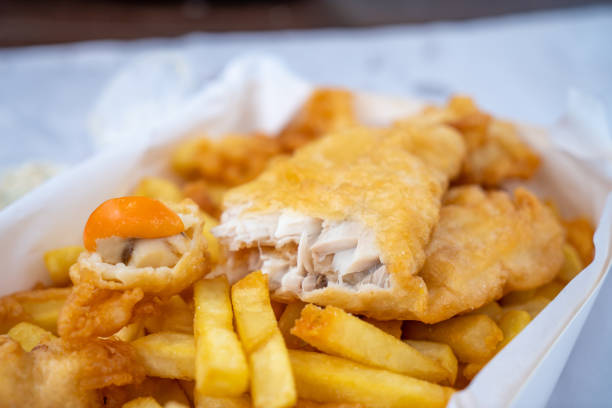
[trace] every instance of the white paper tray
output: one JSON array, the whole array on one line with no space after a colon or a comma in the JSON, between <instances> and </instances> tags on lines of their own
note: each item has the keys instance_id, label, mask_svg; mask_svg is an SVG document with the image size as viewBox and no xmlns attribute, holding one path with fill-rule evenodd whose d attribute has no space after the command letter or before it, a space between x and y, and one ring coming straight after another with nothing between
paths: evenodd
<instances>
[{"instance_id":1,"label":"white paper tray","mask_svg":"<svg viewBox=\"0 0 612 408\"><path fill-rule=\"evenodd\" d=\"M214 83L185 101L182 109L152 126L142 126L148 130L144 134L136 121L119 114L123 108L120 98L106 98L92 117L93 130L102 141L123 140L104 152L60 175L0 212L0 257L3 261L0 295L31 287L35 282L48 280L42 261L43 251L60 246L79 243L85 221L92 210L107 198L127 194L144 175L170 175L168 164L169 153L174 145L191 132L205 132L214 137L227 132L278 131L309 94L313 86L291 74L278 61L263 57L247 57L232 62ZM524 137L543 157L543 168L529 186L541 196L556 199L566 215L586 215L599 222L595 238L596 253L593 263L577 276L533 322L489 363L464 391L455 393L449 407L539 407L546 403L611 265L612 183L609 171L611 150L595 110L583 109L591 101L575 94L572 109L559 125L547 131L526 126L521 128ZM400 100L358 93L356 105L361 121L373 124L384 124L395 118L417 111L422 105L419 101ZM123 72L123 76L138 76L138 72ZM143 114L141 121L152 119Z\"/></svg>"}]
</instances>

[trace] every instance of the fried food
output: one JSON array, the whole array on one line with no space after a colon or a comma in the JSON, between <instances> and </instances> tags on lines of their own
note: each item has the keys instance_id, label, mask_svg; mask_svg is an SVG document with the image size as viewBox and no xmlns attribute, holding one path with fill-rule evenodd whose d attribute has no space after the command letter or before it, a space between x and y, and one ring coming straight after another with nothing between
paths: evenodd
<instances>
[{"instance_id":1,"label":"fried food","mask_svg":"<svg viewBox=\"0 0 612 408\"><path fill-rule=\"evenodd\" d=\"M576 249L571 245L566 243L563 247L563 252L564 260L562 265L557 276L557 279L564 283L567 283L573 279L579 272L583 270L584 266L582 262L581 258Z\"/></svg>"},{"instance_id":2,"label":"fried food","mask_svg":"<svg viewBox=\"0 0 612 408\"><path fill-rule=\"evenodd\" d=\"M194 318L194 310L178 295L174 295L167 300L161 303L156 307L152 315L148 316L144 319L144 326L149 334L163 331L177 332L189 334L194 334L194 328L193 324Z\"/></svg>"},{"instance_id":3,"label":"fried food","mask_svg":"<svg viewBox=\"0 0 612 408\"><path fill-rule=\"evenodd\" d=\"M181 407L191 407L190 402L177 380L151 377L146 377L142 382L135 384L130 384L122 386L115 386L107 387L101 391L105 402L104 408L115 408L122 407L129 402L139 398L151 398L165 408L170 408L174 403L176 408Z\"/></svg>"},{"instance_id":4,"label":"fried food","mask_svg":"<svg viewBox=\"0 0 612 408\"><path fill-rule=\"evenodd\" d=\"M153 312L155 304L160 304L159 298L166 299L186 289L210 269L210 265L204 233L204 219L193 202L186 200L178 204L167 204L145 197L123 197L105 202L92 213L85 228L84 239L87 250L70 269L70 275L75 287L60 317L61 335L68 337L109 336L131 322L138 309L144 314Z\"/></svg>"},{"instance_id":5,"label":"fried food","mask_svg":"<svg viewBox=\"0 0 612 408\"><path fill-rule=\"evenodd\" d=\"M496 322L498 322L504 312L503 309L498 302L494 301L484 305L465 314L470 314L474 315L481 314L486 315Z\"/></svg>"},{"instance_id":6,"label":"fried food","mask_svg":"<svg viewBox=\"0 0 612 408\"><path fill-rule=\"evenodd\" d=\"M452 188L445 198L440 217L427 249L427 259L421 273L428 290L428 306L422 313L415 313L415 318L426 323L435 323L449 318L461 312L474 309L500 298L509 291L535 288L552 280L563 263L562 245L564 240L562 228L550 210L528 191L520 188L515 191L513 199L509 194L499 191L486 192L477 186Z\"/></svg>"},{"instance_id":7,"label":"fried food","mask_svg":"<svg viewBox=\"0 0 612 408\"><path fill-rule=\"evenodd\" d=\"M296 403L297 397L293 376L287 350L270 304L267 277L260 272L254 272L233 285L231 291L232 304L234 309L237 330L248 359L250 370L252 403L255 408L291 407Z\"/></svg>"},{"instance_id":8,"label":"fried food","mask_svg":"<svg viewBox=\"0 0 612 408\"><path fill-rule=\"evenodd\" d=\"M402 329L403 321L399 320L390 320L384 321L368 318L366 316L363 320L398 339L402 337Z\"/></svg>"},{"instance_id":9,"label":"fried food","mask_svg":"<svg viewBox=\"0 0 612 408\"><path fill-rule=\"evenodd\" d=\"M309 98L297 113L281 132L278 138L279 144L284 151L291 152L328 133L337 131L357 125L354 109L352 93L346 90L330 88L318 88L313 91Z\"/></svg>"},{"instance_id":10,"label":"fried food","mask_svg":"<svg viewBox=\"0 0 612 408\"><path fill-rule=\"evenodd\" d=\"M539 165L540 159L521 138L516 128L512 123L496 119L481 111L469 97L457 96L451 99L445 108L429 107L422 113L398 122L399 125L409 123L426 124L441 123L449 125L461 132L467 144L468 154L459 177L459 182L466 184L475 183L491 187L498 186L503 182L510 179L527 179L533 176Z\"/></svg>"},{"instance_id":11,"label":"fried food","mask_svg":"<svg viewBox=\"0 0 612 408\"><path fill-rule=\"evenodd\" d=\"M35 347L44 342L48 342L56 338L52 333L33 324L25 322L21 322L9 330L8 336L15 341L18 342L25 351L30 352Z\"/></svg>"},{"instance_id":12,"label":"fried food","mask_svg":"<svg viewBox=\"0 0 612 408\"><path fill-rule=\"evenodd\" d=\"M586 266L590 264L594 256L594 241L593 243L594 228L588 219L584 217L580 217L569 220L563 222L566 231L568 243L577 250L583 265Z\"/></svg>"},{"instance_id":13,"label":"fried food","mask_svg":"<svg viewBox=\"0 0 612 408\"><path fill-rule=\"evenodd\" d=\"M227 186L235 186L254 179L264 170L271 158L282 153L277 140L264 134L243 135L237 134L228 134L218 140L214 140L203 137L182 143L175 151L171 159L172 167L178 174L187 179L200 178L210 183Z\"/></svg>"},{"instance_id":14,"label":"fried food","mask_svg":"<svg viewBox=\"0 0 612 408\"><path fill-rule=\"evenodd\" d=\"M387 333L370 324L335 307L329 306L323 309L313 305L307 305L302 311L300 319L296 321L291 333L318 349L328 354L339 356L370 366L380 368L432 382L450 381L451 373L445 370L442 366L432 359L422 354L416 349Z\"/></svg>"},{"instance_id":15,"label":"fried food","mask_svg":"<svg viewBox=\"0 0 612 408\"><path fill-rule=\"evenodd\" d=\"M108 210L93 213L85 228L84 237L88 251L80 256L78 261L70 270L71 279L75 285L81 282L89 282L100 288L115 290L141 289L144 293L168 297L181 291L203 276L210 267L206 247L206 242L202 234L204 222L195 204L189 200L176 204L164 203L144 197L122 197L112 202Z\"/></svg>"},{"instance_id":16,"label":"fried food","mask_svg":"<svg viewBox=\"0 0 612 408\"><path fill-rule=\"evenodd\" d=\"M194 288L195 310L195 319L194 323L196 347L196 393L203 396L222 397L237 397L248 391L249 379L247 363L244 351L233 328L233 315L230 297L230 290L228 282L224 276L213 279L204 279L196 283Z\"/></svg>"},{"instance_id":17,"label":"fried food","mask_svg":"<svg viewBox=\"0 0 612 408\"><path fill-rule=\"evenodd\" d=\"M183 192L186 197L191 199L199 206L201 210L217 219L220 218L223 196L228 189L228 187L208 182L201 179L187 182L183 188Z\"/></svg>"},{"instance_id":18,"label":"fried food","mask_svg":"<svg viewBox=\"0 0 612 408\"><path fill-rule=\"evenodd\" d=\"M531 318L535 318L550 302L551 300L543 296L538 295L524 301L508 304L503 307L504 312L512 310L519 310L528 312Z\"/></svg>"},{"instance_id":19,"label":"fried food","mask_svg":"<svg viewBox=\"0 0 612 408\"><path fill-rule=\"evenodd\" d=\"M103 337L111 336L131 321L135 307L144 298L144 294L140 287L124 291L118 291L99 288L90 283L84 282L73 287L72 291L60 313L58 321L58 331L61 337L70 338Z\"/></svg>"},{"instance_id":20,"label":"fried food","mask_svg":"<svg viewBox=\"0 0 612 408\"><path fill-rule=\"evenodd\" d=\"M499 326L503 333L504 337L502 342L498 346L498 350L500 350L504 347L528 325L532 319L529 313L523 310L510 310L503 315L499 322Z\"/></svg>"},{"instance_id":21,"label":"fried food","mask_svg":"<svg viewBox=\"0 0 612 408\"><path fill-rule=\"evenodd\" d=\"M70 284L69 269L77 260L79 256L85 249L81 246L68 246L66 247L59 248L45 252L43 259L51 280L55 286L66 286Z\"/></svg>"},{"instance_id":22,"label":"fried food","mask_svg":"<svg viewBox=\"0 0 612 408\"><path fill-rule=\"evenodd\" d=\"M40 289L36 290L19 292L0 298L0 333L7 333L12 327L21 322L29 322L53 333L57 333L57 324L59 313L72 289L66 288L57 289L53 288L51 289Z\"/></svg>"},{"instance_id":23,"label":"fried food","mask_svg":"<svg viewBox=\"0 0 612 408\"><path fill-rule=\"evenodd\" d=\"M78 408L103 406L103 396L100 390L111 385L121 385L139 382L144 378L144 373L131 346L125 343L109 340L91 339L85 342L71 343L56 339L46 342L29 352L24 351L19 344L5 336L0 336L0 379L0 400L4 406L56 407Z\"/></svg>"},{"instance_id":24,"label":"fried food","mask_svg":"<svg viewBox=\"0 0 612 408\"><path fill-rule=\"evenodd\" d=\"M195 378L195 366L194 362L195 350L194 337L188 334L168 332L161 332L148 335L137 339L131 343L139 357L146 372L150 376L165 378L190 380Z\"/></svg>"},{"instance_id":25,"label":"fried food","mask_svg":"<svg viewBox=\"0 0 612 408\"><path fill-rule=\"evenodd\" d=\"M428 340L448 344L461 362L471 362L478 363L485 362L495 354L498 345L503 339L503 333L493 320L485 315L466 315L452 318L433 325L429 325L414 321L407 321L404 326L404 335L407 339L416 340Z\"/></svg>"},{"instance_id":26,"label":"fried food","mask_svg":"<svg viewBox=\"0 0 612 408\"><path fill-rule=\"evenodd\" d=\"M295 408L366 408L365 406L359 403L343 403L345 402L339 403L335 402L329 403L320 403L312 401L304 400L299 400Z\"/></svg>"},{"instance_id":27,"label":"fried food","mask_svg":"<svg viewBox=\"0 0 612 408\"><path fill-rule=\"evenodd\" d=\"M352 402L361 403L368 407L392 408L397 407L444 407L454 390L424 381L384 370L372 368L341 358L318 353L295 350L290 350L289 353L298 391L301 398L319 402Z\"/></svg>"},{"instance_id":28,"label":"fried food","mask_svg":"<svg viewBox=\"0 0 612 408\"><path fill-rule=\"evenodd\" d=\"M446 344L437 342L418 340L404 340L404 342L411 346L427 357L439 363L449 374L448 380L451 386L455 383L458 370L458 361L451 348L451 347Z\"/></svg>"},{"instance_id":29,"label":"fried food","mask_svg":"<svg viewBox=\"0 0 612 408\"><path fill-rule=\"evenodd\" d=\"M310 346L303 340L298 337L291 334L291 330L294 326L296 320L300 318L301 313L306 304L300 301L296 301L287 305L278 322L279 329L281 332L285 341L287 348L292 349L308 349Z\"/></svg>"},{"instance_id":30,"label":"fried food","mask_svg":"<svg viewBox=\"0 0 612 408\"><path fill-rule=\"evenodd\" d=\"M195 407L198 408L250 408L252 407L250 399L246 396L238 397L220 397L196 396Z\"/></svg>"},{"instance_id":31,"label":"fried food","mask_svg":"<svg viewBox=\"0 0 612 408\"><path fill-rule=\"evenodd\" d=\"M154 398L150 397L138 397L122 405L122 408L163 408Z\"/></svg>"},{"instance_id":32,"label":"fried food","mask_svg":"<svg viewBox=\"0 0 612 408\"><path fill-rule=\"evenodd\" d=\"M179 202L183 200L184 196L179 187L174 183L166 179L157 177L144 177L133 191L133 196L143 196L167 202Z\"/></svg>"},{"instance_id":33,"label":"fried food","mask_svg":"<svg viewBox=\"0 0 612 408\"><path fill-rule=\"evenodd\" d=\"M395 129L391 132L355 128L330 135L297 151L291 159L277 162L256 180L228 192L225 197L226 208L221 224L212 231L229 251L225 274L244 274L259 268L269 276L270 288L275 299L286 302L298 297L305 302L337 306L347 311L385 320L401 319L426 307L427 290L418 272L425 260L425 246L438 219L441 200L453 171L458 171L465 152L461 136L447 126L427 130L426 137L410 128L404 131ZM447 155L438 161L431 152L446 149Z\"/></svg>"}]
</instances>

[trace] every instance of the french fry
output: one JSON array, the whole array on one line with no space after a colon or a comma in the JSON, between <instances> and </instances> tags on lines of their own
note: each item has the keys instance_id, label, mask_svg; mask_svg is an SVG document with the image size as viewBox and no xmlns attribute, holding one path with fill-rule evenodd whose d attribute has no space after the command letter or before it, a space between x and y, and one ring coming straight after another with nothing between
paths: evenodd
<instances>
[{"instance_id":1,"label":"french fry","mask_svg":"<svg viewBox=\"0 0 612 408\"><path fill-rule=\"evenodd\" d=\"M453 385L456 380L458 368L458 361L451 348L446 344L436 342L419 340L405 340L405 342L417 350L421 353L437 362L449 373L448 380L450 385Z\"/></svg>"},{"instance_id":2,"label":"french fry","mask_svg":"<svg viewBox=\"0 0 612 408\"><path fill-rule=\"evenodd\" d=\"M191 307L178 295L174 295L161 305L155 314L148 316L144 321L144 326L148 333L167 332L177 332L189 334L193 334L193 330L194 313Z\"/></svg>"},{"instance_id":3,"label":"french fry","mask_svg":"<svg viewBox=\"0 0 612 408\"><path fill-rule=\"evenodd\" d=\"M499 326L503 333L504 337L503 341L498 345L498 351L504 347L526 327L532 319L529 313L523 310L510 310L503 315L499 322Z\"/></svg>"},{"instance_id":4,"label":"french fry","mask_svg":"<svg viewBox=\"0 0 612 408\"><path fill-rule=\"evenodd\" d=\"M368 323L333 306L328 306L324 309L310 304L305 306L291 333L318 349L326 353L346 358L363 364L388 370L433 382L440 382L448 378L449 374L442 366L435 361L425 356L409 345Z\"/></svg>"},{"instance_id":5,"label":"french fry","mask_svg":"<svg viewBox=\"0 0 612 408\"><path fill-rule=\"evenodd\" d=\"M66 247L59 248L45 252L43 259L51 280L55 286L66 286L70 284L69 269L77 260L79 256L85 249L81 246L68 246Z\"/></svg>"},{"instance_id":6,"label":"french fry","mask_svg":"<svg viewBox=\"0 0 612 408\"><path fill-rule=\"evenodd\" d=\"M163 408L154 398L150 397L138 397L122 405L122 408Z\"/></svg>"},{"instance_id":7,"label":"french fry","mask_svg":"<svg viewBox=\"0 0 612 408\"><path fill-rule=\"evenodd\" d=\"M531 316L525 310L511 310L504 313L498 324L503 333L504 339L498 344L496 352L497 353L504 347L526 327L531 320ZM478 363L467 363L462 370L463 376L468 380L472 380L485 365L488 362L482 362Z\"/></svg>"},{"instance_id":8,"label":"french fry","mask_svg":"<svg viewBox=\"0 0 612 408\"><path fill-rule=\"evenodd\" d=\"M170 181L159 177L145 177L140 182L133 192L133 195L138 196L143 196L153 198L159 200L171 202L179 202L185 197L177 185Z\"/></svg>"},{"instance_id":9,"label":"french fry","mask_svg":"<svg viewBox=\"0 0 612 408\"><path fill-rule=\"evenodd\" d=\"M195 353L195 348L193 336L181 333L165 332L161 332L148 335L137 339L131 343L135 348L141 359L147 375L156 377L192 380L195 376L195 367L194 363Z\"/></svg>"},{"instance_id":10,"label":"french fry","mask_svg":"<svg viewBox=\"0 0 612 408\"><path fill-rule=\"evenodd\" d=\"M565 284L572 280L579 272L583 270L584 266L579 254L577 250L573 246L569 244L564 244L563 249L564 261L560 270L557 276L557 279Z\"/></svg>"},{"instance_id":11,"label":"french fry","mask_svg":"<svg viewBox=\"0 0 612 408\"><path fill-rule=\"evenodd\" d=\"M472 315L476 315L481 314L489 316L493 320L497 322L500 319L504 312L502 308L498 302L494 301L486 304L466 314Z\"/></svg>"},{"instance_id":12,"label":"french fry","mask_svg":"<svg viewBox=\"0 0 612 408\"><path fill-rule=\"evenodd\" d=\"M233 307L235 315L237 330L248 357L251 380L251 394L254 408L260 408L288 407L295 405L297 398L294 380L287 350L270 304L267 276L259 272L253 272L234 284L231 290Z\"/></svg>"},{"instance_id":13,"label":"french fry","mask_svg":"<svg viewBox=\"0 0 612 408\"><path fill-rule=\"evenodd\" d=\"M384 321L368 318L366 316L363 320L370 324L374 325L381 330L399 339L401 338L403 321L399 320L392 320Z\"/></svg>"},{"instance_id":14,"label":"french fry","mask_svg":"<svg viewBox=\"0 0 612 408\"><path fill-rule=\"evenodd\" d=\"M20 344L25 351L29 352L38 345L46 341L56 338L52 333L33 324L25 322L19 323L8 331L8 336Z\"/></svg>"},{"instance_id":15,"label":"french fry","mask_svg":"<svg viewBox=\"0 0 612 408\"><path fill-rule=\"evenodd\" d=\"M196 400L195 407L198 408L251 408L251 404L250 400L247 396L235 397L212 397L200 395L196 395Z\"/></svg>"},{"instance_id":16,"label":"french fry","mask_svg":"<svg viewBox=\"0 0 612 408\"><path fill-rule=\"evenodd\" d=\"M20 292L0 298L0 333L5 333L16 324L23 321L29 322L53 333L57 335L57 321L60 311L64 304L72 288L51 288Z\"/></svg>"},{"instance_id":17,"label":"french fry","mask_svg":"<svg viewBox=\"0 0 612 408\"><path fill-rule=\"evenodd\" d=\"M387 408L402 407L445 407L454 389L384 370L369 367L341 358L314 352L309 352L298 350L289 350L292 365L298 391L301 398L321 402L354 402L361 403L368 407L383 407Z\"/></svg>"},{"instance_id":18,"label":"french fry","mask_svg":"<svg viewBox=\"0 0 612 408\"><path fill-rule=\"evenodd\" d=\"M196 347L196 391L197 395L220 397L236 397L248 391L248 368L244 352L236 334L233 329L233 315L227 278L224 276L213 279L205 279L198 282L194 285L195 317L194 323Z\"/></svg>"},{"instance_id":19,"label":"french fry","mask_svg":"<svg viewBox=\"0 0 612 408\"><path fill-rule=\"evenodd\" d=\"M591 263L594 255L594 245L593 241L594 229L589 220L583 217L579 217L574 219L562 222L566 230L566 237L569 244L576 249L580 257L583 267Z\"/></svg>"},{"instance_id":20,"label":"french fry","mask_svg":"<svg viewBox=\"0 0 612 408\"><path fill-rule=\"evenodd\" d=\"M307 343L298 337L291 334L290 331L293 327L295 322L300 316L302 310L306 304L300 301L296 301L287 305L278 322L278 326L285 341L287 348L292 349L304 349L309 347Z\"/></svg>"},{"instance_id":21,"label":"french fry","mask_svg":"<svg viewBox=\"0 0 612 408\"><path fill-rule=\"evenodd\" d=\"M527 301L520 303L514 303L503 308L505 313L511 310L522 310L528 312L532 319L536 317L541 311L543 309L549 304L551 300L543 296L536 296L531 299Z\"/></svg>"},{"instance_id":22,"label":"french fry","mask_svg":"<svg viewBox=\"0 0 612 408\"><path fill-rule=\"evenodd\" d=\"M495 353L497 346L503 339L503 333L491 318L485 315L466 315L455 317L433 325L428 325L418 322L406 322L404 329L405 337L411 339L436 341L448 344L460 362L473 362L478 363L485 362Z\"/></svg>"},{"instance_id":23,"label":"french fry","mask_svg":"<svg viewBox=\"0 0 612 408\"><path fill-rule=\"evenodd\" d=\"M171 164L174 171L183 177L188 178L195 178L198 174L198 170L197 151L208 144L207 140L203 138L192 138L194 139L187 140L179 144L173 153L171 159Z\"/></svg>"},{"instance_id":24,"label":"french fry","mask_svg":"<svg viewBox=\"0 0 612 408\"><path fill-rule=\"evenodd\" d=\"M562 290L565 286L563 284L557 281L552 281L536 289L535 296L542 296L549 299L549 300L553 300Z\"/></svg>"}]
</instances>

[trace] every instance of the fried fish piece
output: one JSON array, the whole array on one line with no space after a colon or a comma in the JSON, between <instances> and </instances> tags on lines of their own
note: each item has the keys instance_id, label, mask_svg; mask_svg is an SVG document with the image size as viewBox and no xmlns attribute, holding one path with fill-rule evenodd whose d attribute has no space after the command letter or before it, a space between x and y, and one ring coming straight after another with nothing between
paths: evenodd
<instances>
[{"instance_id":1,"label":"fried fish piece","mask_svg":"<svg viewBox=\"0 0 612 408\"><path fill-rule=\"evenodd\" d=\"M467 145L468 153L458 180L462 185L471 183L494 187L509 179L527 179L533 176L540 163L539 156L522 140L515 126L510 122L497 119L479 110L475 103L469 97L461 96L452 97L445 108L429 107L419 114L403 120L398 121L397 125L408 123L418 123L423 124L442 123L452 126L462 133Z\"/></svg>"},{"instance_id":2,"label":"fried fish piece","mask_svg":"<svg viewBox=\"0 0 612 408\"><path fill-rule=\"evenodd\" d=\"M204 219L197 207L190 199L177 204L165 203L146 197L123 197L105 202L92 213L85 228L84 239L87 251L81 254L76 264L70 268L70 277L75 285L73 291L60 315L60 335L70 337L109 336L130 322L135 313L149 314L154 305L184 290L210 270L210 263L204 231Z\"/></svg>"},{"instance_id":3,"label":"fried fish piece","mask_svg":"<svg viewBox=\"0 0 612 408\"><path fill-rule=\"evenodd\" d=\"M228 134L217 140L201 137L184 142L176 149L171 159L172 167L178 174L187 179L202 179L211 184L227 186L235 186L253 179L264 170L270 159L282 152L279 143L276 139L262 133L250 134Z\"/></svg>"},{"instance_id":4,"label":"fried fish piece","mask_svg":"<svg viewBox=\"0 0 612 408\"><path fill-rule=\"evenodd\" d=\"M475 309L500 298L507 292L535 288L553 280L563 261L563 251L564 235L562 227L552 212L532 194L523 188L515 189L514 196L502 191L485 191L478 185L452 188L445 197L439 220L426 251L427 259L420 273L428 289L428 306L422 313L415 313L415 319L428 323L435 323L449 318L461 312Z\"/></svg>"},{"instance_id":5,"label":"fried fish piece","mask_svg":"<svg viewBox=\"0 0 612 408\"><path fill-rule=\"evenodd\" d=\"M228 274L230 281L259 268L268 276L274 299L287 301L297 297L306 302L337 306L351 312L386 319L400 318L410 311L424 309L428 292L422 279L417 273L425 261L425 246L438 219L442 196L450 179L458 172L466 148L459 133L446 126L436 125L393 130L355 128L329 135L297 151L292 158L277 162L254 181L225 193L226 208L219 226L212 231L227 248L229 263L214 272ZM445 156L437 155L435 151L445 151Z\"/></svg>"},{"instance_id":6,"label":"fried fish piece","mask_svg":"<svg viewBox=\"0 0 612 408\"><path fill-rule=\"evenodd\" d=\"M17 343L6 336L0 336L0 379L0 404L7 407L78 408L101 407L105 405L101 389L113 385L117 386L140 382L144 377L144 371L140 365L130 344L111 340L91 339L84 342L72 343L57 339L51 340L34 348L31 352L24 351Z\"/></svg>"},{"instance_id":7,"label":"fried fish piece","mask_svg":"<svg viewBox=\"0 0 612 408\"><path fill-rule=\"evenodd\" d=\"M292 152L308 143L317 139L325 134L335 132L358 124L354 111L353 102L353 94L347 90L336 88L318 88L313 91L309 98L297 113L281 132L278 137L279 144L285 152Z\"/></svg>"}]
</instances>

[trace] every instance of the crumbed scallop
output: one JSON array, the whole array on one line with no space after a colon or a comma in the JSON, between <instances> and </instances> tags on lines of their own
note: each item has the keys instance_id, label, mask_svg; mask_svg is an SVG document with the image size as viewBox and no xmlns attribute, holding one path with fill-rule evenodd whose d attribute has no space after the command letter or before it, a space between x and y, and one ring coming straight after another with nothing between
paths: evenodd
<instances>
[{"instance_id":1,"label":"crumbed scallop","mask_svg":"<svg viewBox=\"0 0 612 408\"><path fill-rule=\"evenodd\" d=\"M85 252L81 254L76 264L71 267L70 276L74 284L81 282L89 282L100 288L116 290L124 290L139 287L146 293L162 295L178 293L210 270L206 241L203 235L204 222L196 205L190 199L177 204L167 204L169 208L176 212L181 218L185 227L184 233L169 237L154 239L136 239L112 238L98 241L99 249L95 252ZM124 251L131 247L129 257Z\"/></svg>"}]
</instances>

